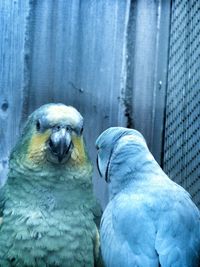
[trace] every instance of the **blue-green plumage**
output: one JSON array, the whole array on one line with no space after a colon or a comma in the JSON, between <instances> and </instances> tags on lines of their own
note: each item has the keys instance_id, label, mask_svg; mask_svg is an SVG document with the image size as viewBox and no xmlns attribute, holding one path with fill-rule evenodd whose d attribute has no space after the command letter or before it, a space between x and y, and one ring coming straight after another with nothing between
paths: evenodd
<instances>
[{"instance_id":1,"label":"blue-green plumage","mask_svg":"<svg viewBox=\"0 0 200 267\"><path fill-rule=\"evenodd\" d=\"M95 202L92 191L92 169L86 153L81 133L74 126L81 127L81 116L75 109L61 105L47 105L38 113L37 111L30 117L21 139L19 141L11 155L9 176L5 188L5 204L3 212L3 221L0 231L0 266L17 266L21 267L30 266L37 267L48 266L71 267L94 266L98 251L98 235L92 211ZM65 153L70 153L65 162L65 155L62 162L57 161L57 153L49 157L48 155L51 151L49 144L53 129L64 128L66 124L74 127L70 131L71 141L70 150ZM46 129L37 129L37 120L41 118L41 112L46 124ZM52 110L63 113L59 116L55 116L51 119ZM74 119L75 116L80 125ZM49 122L52 126L47 126ZM40 121L44 126L44 122Z\"/></svg>"}]
</instances>

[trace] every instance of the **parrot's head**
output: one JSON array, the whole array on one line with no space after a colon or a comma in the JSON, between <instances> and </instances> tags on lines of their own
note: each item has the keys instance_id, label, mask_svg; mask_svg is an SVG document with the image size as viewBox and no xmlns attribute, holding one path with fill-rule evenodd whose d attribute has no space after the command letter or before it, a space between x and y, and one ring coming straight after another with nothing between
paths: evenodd
<instances>
[{"instance_id":1,"label":"parrot's head","mask_svg":"<svg viewBox=\"0 0 200 267\"><path fill-rule=\"evenodd\" d=\"M14 150L13 154L20 160L36 166L47 164L60 166L68 163L75 164L80 164L87 160L87 156L84 144L82 132L83 132L83 119L80 113L75 108L61 104L47 104L42 106L30 115L23 131L22 136L19 140Z\"/></svg>"},{"instance_id":2,"label":"parrot's head","mask_svg":"<svg viewBox=\"0 0 200 267\"><path fill-rule=\"evenodd\" d=\"M133 178L133 173L139 169L144 162L154 160L153 157L149 151L145 140L141 133L135 130L122 127L111 127L103 132L96 141L97 155L97 164L100 175L104 177L107 182L109 183L109 187L112 187L112 190L118 191Z\"/></svg>"}]
</instances>

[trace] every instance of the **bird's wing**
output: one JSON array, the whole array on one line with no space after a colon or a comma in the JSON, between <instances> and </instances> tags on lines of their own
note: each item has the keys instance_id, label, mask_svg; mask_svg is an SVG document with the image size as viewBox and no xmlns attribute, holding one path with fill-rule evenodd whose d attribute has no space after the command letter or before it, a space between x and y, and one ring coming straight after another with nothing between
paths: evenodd
<instances>
[{"instance_id":1,"label":"bird's wing","mask_svg":"<svg viewBox=\"0 0 200 267\"><path fill-rule=\"evenodd\" d=\"M171 182L169 187L163 185L163 192L159 190L154 190L150 187L142 192L135 194L121 194L113 199L106 209L102 219L101 234L103 258L105 258L109 266L114 266L119 267L123 266L154 267L158 266L165 267L177 266L178 267L198 267L200 252L200 215L199 211L190 198L189 194L183 189Z\"/></svg>"},{"instance_id":2,"label":"bird's wing","mask_svg":"<svg viewBox=\"0 0 200 267\"><path fill-rule=\"evenodd\" d=\"M0 161L0 190L6 182L7 180L9 168L9 166L8 161L9 163L8 157L3 157L5 158L1 158Z\"/></svg>"},{"instance_id":3,"label":"bird's wing","mask_svg":"<svg viewBox=\"0 0 200 267\"><path fill-rule=\"evenodd\" d=\"M189 194L182 188L178 186L174 185L169 192L165 199L161 200L162 204L162 211L159 216L157 227L157 232L156 236L155 245L156 250L159 255L159 260L162 267L178 266L187 267L198 267L200 259L200 212L191 200Z\"/></svg>"},{"instance_id":4,"label":"bird's wing","mask_svg":"<svg viewBox=\"0 0 200 267\"><path fill-rule=\"evenodd\" d=\"M108 267L113 267L111 266L119 267L123 266L130 267L134 266L143 267L155 267L159 266L158 257L154 244L155 244L155 227L153 221L149 217L148 213L149 211L143 200L144 196L123 194L117 194L121 196L115 197L108 205L102 219L101 230L102 254Z\"/></svg>"},{"instance_id":5,"label":"bird's wing","mask_svg":"<svg viewBox=\"0 0 200 267\"><path fill-rule=\"evenodd\" d=\"M5 202L5 195L6 185L5 185L1 187L0 190L0 226L2 225L3 221L3 213Z\"/></svg>"},{"instance_id":6,"label":"bird's wing","mask_svg":"<svg viewBox=\"0 0 200 267\"><path fill-rule=\"evenodd\" d=\"M100 224L102 213L103 213L100 205L96 200L93 204L92 209L92 211L94 218L95 223L98 229L100 228Z\"/></svg>"},{"instance_id":7,"label":"bird's wing","mask_svg":"<svg viewBox=\"0 0 200 267\"><path fill-rule=\"evenodd\" d=\"M3 212L5 200L5 191L6 183L8 176L8 172L9 168L8 163L8 157L5 157L0 160L0 225L2 224L3 220Z\"/></svg>"},{"instance_id":8,"label":"bird's wing","mask_svg":"<svg viewBox=\"0 0 200 267\"><path fill-rule=\"evenodd\" d=\"M3 213L5 201L5 192L6 184L8 173L9 168L8 165L8 160L7 158L0 160L0 225L2 224L3 220Z\"/></svg>"},{"instance_id":9,"label":"bird's wing","mask_svg":"<svg viewBox=\"0 0 200 267\"><path fill-rule=\"evenodd\" d=\"M94 221L96 225L96 231L94 235L94 251L95 267L104 267L101 254L100 245L99 231L101 218L102 214L102 210L98 202L95 202L92 208L92 212L94 217Z\"/></svg>"}]
</instances>

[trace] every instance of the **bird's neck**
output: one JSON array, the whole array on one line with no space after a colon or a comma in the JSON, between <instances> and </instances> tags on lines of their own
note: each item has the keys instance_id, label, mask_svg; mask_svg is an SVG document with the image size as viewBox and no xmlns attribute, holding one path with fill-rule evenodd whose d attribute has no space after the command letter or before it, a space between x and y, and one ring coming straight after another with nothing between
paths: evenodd
<instances>
[{"instance_id":1,"label":"bird's neck","mask_svg":"<svg viewBox=\"0 0 200 267\"><path fill-rule=\"evenodd\" d=\"M135 157L132 159L130 158L129 162L127 162L121 166L117 167L115 172L111 173L110 178L109 191L109 195L110 199L111 199L120 192L127 189L128 188L132 188L135 190L138 188L148 186L149 182L156 183L163 183L165 179L169 179L167 177L159 165L154 159L153 156L147 158L141 157L138 154L137 158Z\"/></svg>"}]
</instances>

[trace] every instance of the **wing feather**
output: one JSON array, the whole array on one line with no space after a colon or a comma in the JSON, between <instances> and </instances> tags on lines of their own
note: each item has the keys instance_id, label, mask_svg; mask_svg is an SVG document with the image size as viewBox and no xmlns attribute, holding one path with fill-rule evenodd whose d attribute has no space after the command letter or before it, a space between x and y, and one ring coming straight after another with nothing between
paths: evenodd
<instances>
[{"instance_id":1,"label":"wing feather","mask_svg":"<svg viewBox=\"0 0 200 267\"><path fill-rule=\"evenodd\" d=\"M189 195L184 189L179 187L179 189L175 191L172 190L173 186L171 186L171 194L165 197L165 207L164 212L160 213L156 238L155 247L159 255L159 259L162 266L167 267L173 266L192 267L198 267L199 262L200 250L200 214L197 208L191 200Z\"/></svg>"},{"instance_id":2,"label":"wing feather","mask_svg":"<svg viewBox=\"0 0 200 267\"><path fill-rule=\"evenodd\" d=\"M101 237L103 258L105 259L108 267L114 266L119 267L123 266L130 267L134 266L141 267L155 267L159 266L157 253L154 246L155 234L155 228L152 221L148 218L147 209L144 207L140 197L132 195L130 196L126 194L119 194L115 199L110 202L104 213L101 226Z\"/></svg>"},{"instance_id":3,"label":"wing feather","mask_svg":"<svg viewBox=\"0 0 200 267\"><path fill-rule=\"evenodd\" d=\"M173 266L182 267L198 267L200 251L200 212L191 200L189 195L184 189L170 181L157 186L150 186L139 190L130 190L123 193L119 193L108 205L104 213L101 224L101 232L102 254L108 267L134 266L141 267L169 267Z\"/></svg>"}]
</instances>

